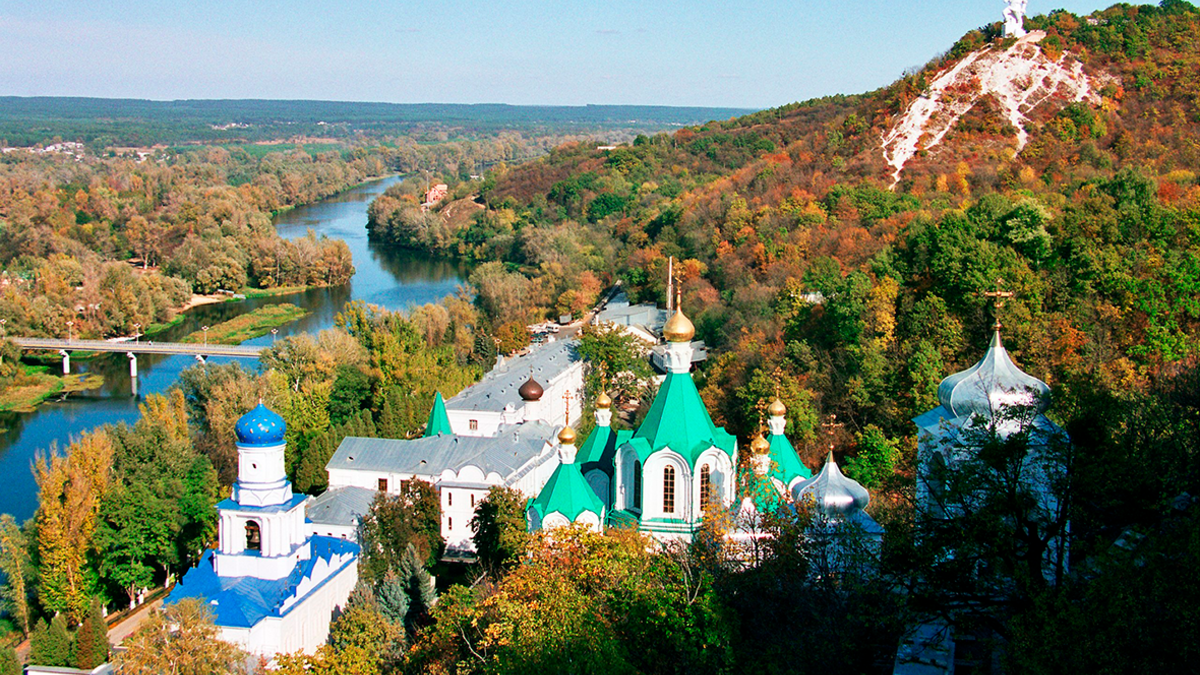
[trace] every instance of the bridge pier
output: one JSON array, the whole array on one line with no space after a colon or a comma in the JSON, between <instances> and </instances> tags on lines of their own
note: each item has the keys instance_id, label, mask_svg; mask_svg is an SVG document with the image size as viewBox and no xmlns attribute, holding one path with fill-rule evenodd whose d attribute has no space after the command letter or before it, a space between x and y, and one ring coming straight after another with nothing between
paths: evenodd
<instances>
[{"instance_id":1,"label":"bridge pier","mask_svg":"<svg viewBox=\"0 0 1200 675\"><path fill-rule=\"evenodd\" d=\"M70 372L70 355L68 351L64 350L59 350L59 354L63 357L62 364L62 373L67 376Z\"/></svg>"},{"instance_id":2,"label":"bridge pier","mask_svg":"<svg viewBox=\"0 0 1200 675\"><path fill-rule=\"evenodd\" d=\"M202 364L206 363L207 356L200 354L196 354L195 356L195 360L200 363Z\"/></svg>"},{"instance_id":3,"label":"bridge pier","mask_svg":"<svg viewBox=\"0 0 1200 675\"><path fill-rule=\"evenodd\" d=\"M138 371L137 356L132 352L127 352L127 357L129 360L129 367L131 383L132 395L137 398L138 392Z\"/></svg>"}]
</instances>

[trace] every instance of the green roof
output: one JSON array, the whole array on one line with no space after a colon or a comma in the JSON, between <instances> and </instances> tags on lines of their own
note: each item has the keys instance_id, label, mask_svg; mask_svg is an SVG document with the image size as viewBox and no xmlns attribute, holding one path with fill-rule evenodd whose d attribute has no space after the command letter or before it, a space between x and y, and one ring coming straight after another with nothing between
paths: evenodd
<instances>
[{"instance_id":1,"label":"green roof","mask_svg":"<svg viewBox=\"0 0 1200 675\"><path fill-rule=\"evenodd\" d=\"M812 476L811 471L803 465L790 441L782 434L769 436L770 448L769 452L772 463L769 475L780 480L786 487L797 477L806 479Z\"/></svg>"},{"instance_id":2,"label":"green roof","mask_svg":"<svg viewBox=\"0 0 1200 675\"><path fill-rule=\"evenodd\" d=\"M668 447L685 457L693 467L699 455L710 447L718 447L732 457L736 447L736 439L721 428L715 426L699 394L689 373L669 373L662 384L643 422L634 435L631 444L637 451L643 462L649 454Z\"/></svg>"},{"instance_id":3,"label":"green roof","mask_svg":"<svg viewBox=\"0 0 1200 675\"><path fill-rule=\"evenodd\" d=\"M627 441L634 433L629 430L623 430L613 431L611 426L594 426L591 433L580 447L576 461L581 465L596 464L603 468L610 469L606 472L610 474L615 461L615 448Z\"/></svg>"},{"instance_id":4,"label":"green roof","mask_svg":"<svg viewBox=\"0 0 1200 675\"><path fill-rule=\"evenodd\" d=\"M434 402L430 412L425 431L424 437L428 437L435 436L439 434L453 434L444 402L440 392L436 392Z\"/></svg>"},{"instance_id":5,"label":"green roof","mask_svg":"<svg viewBox=\"0 0 1200 675\"><path fill-rule=\"evenodd\" d=\"M550 514L558 512L573 523L580 514L586 511L594 512L601 523L604 518L604 504L584 479L578 464L574 463L564 464L558 466L536 498L529 505L537 512L543 521Z\"/></svg>"},{"instance_id":6,"label":"green roof","mask_svg":"<svg viewBox=\"0 0 1200 675\"><path fill-rule=\"evenodd\" d=\"M760 513L773 513L783 504L783 500L770 475L759 477L750 473L744 496L751 498Z\"/></svg>"}]
</instances>

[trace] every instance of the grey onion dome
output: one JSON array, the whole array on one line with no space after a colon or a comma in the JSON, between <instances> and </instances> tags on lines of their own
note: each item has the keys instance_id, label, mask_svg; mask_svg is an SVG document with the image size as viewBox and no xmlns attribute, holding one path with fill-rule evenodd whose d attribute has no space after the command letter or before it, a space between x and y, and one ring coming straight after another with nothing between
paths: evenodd
<instances>
[{"instance_id":1,"label":"grey onion dome","mask_svg":"<svg viewBox=\"0 0 1200 675\"><path fill-rule=\"evenodd\" d=\"M860 484L842 474L834 459L831 451L823 468L817 475L799 483L792 489L793 498L797 503L807 499L812 499L818 507L827 514L845 514L865 509L870 500L868 491Z\"/></svg>"},{"instance_id":2,"label":"grey onion dome","mask_svg":"<svg viewBox=\"0 0 1200 675\"><path fill-rule=\"evenodd\" d=\"M1047 408L1050 388L1045 382L1022 371L1013 363L1001 340L1000 333L995 331L987 352L981 360L966 370L950 375L942 381L938 388L938 397L942 405L956 417L976 413L990 419L994 410L1011 405L1035 405L1039 414Z\"/></svg>"}]
</instances>

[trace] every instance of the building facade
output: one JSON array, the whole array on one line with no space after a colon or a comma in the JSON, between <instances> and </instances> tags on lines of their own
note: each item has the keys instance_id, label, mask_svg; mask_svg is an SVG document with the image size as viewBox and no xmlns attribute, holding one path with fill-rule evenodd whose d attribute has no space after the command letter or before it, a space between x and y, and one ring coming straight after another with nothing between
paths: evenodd
<instances>
[{"instance_id":1,"label":"building facade","mask_svg":"<svg viewBox=\"0 0 1200 675\"><path fill-rule=\"evenodd\" d=\"M314 651L328 638L330 621L345 603L357 580L358 545L348 540L312 534L305 517L306 496L293 493L284 469L285 429L284 419L261 404L238 420L235 428L240 470L230 498L219 503L219 548L205 552L198 566L189 571L166 599L168 605L186 598L199 598L211 609L222 638L254 654L270 657L279 652Z\"/></svg>"}]
</instances>

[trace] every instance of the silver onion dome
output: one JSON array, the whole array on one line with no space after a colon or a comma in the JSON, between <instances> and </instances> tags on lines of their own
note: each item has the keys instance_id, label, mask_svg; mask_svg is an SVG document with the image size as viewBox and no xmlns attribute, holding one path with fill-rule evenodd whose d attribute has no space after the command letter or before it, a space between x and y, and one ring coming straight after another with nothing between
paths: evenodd
<instances>
[{"instance_id":1,"label":"silver onion dome","mask_svg":"<svg viewBox=\"0 0 1200 675\"><path fill-rule=\"evenodd\" d=\"M869 502L869 493L862 485L842 474L830 451L823 469L815 476L796 484L792 490L793 499L798 503L811 498L817 507L827 514L845 514L865 509Z\"/></svg>"},{"instance_id":2,"label":"silver onion dome","mask_svg":"<svg viewBox=\"0 0 1200 675\"><path fill-rule=\"evenodd\" d=\"M1009 405L1034 405L1039 413L1044 411L1048 404L1050 388L1045 382L1022 371L1013 363L1001 340L1000 333L995 331L987 352L980 361L966 370L950 375L942 381L938 388L938 397L942 405L956 417L975 413L990 419L995 411Z\"/></svg>"}]
</instances>

